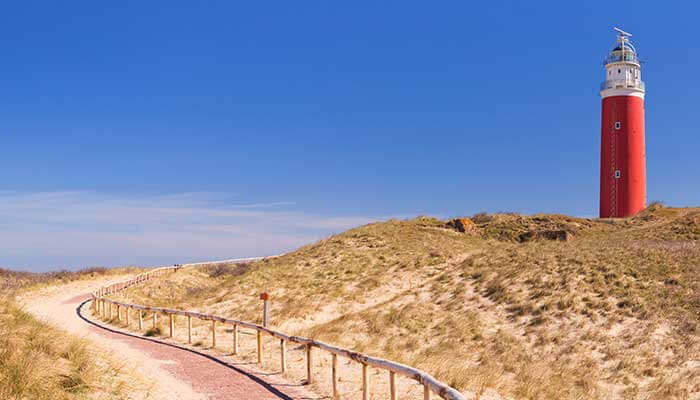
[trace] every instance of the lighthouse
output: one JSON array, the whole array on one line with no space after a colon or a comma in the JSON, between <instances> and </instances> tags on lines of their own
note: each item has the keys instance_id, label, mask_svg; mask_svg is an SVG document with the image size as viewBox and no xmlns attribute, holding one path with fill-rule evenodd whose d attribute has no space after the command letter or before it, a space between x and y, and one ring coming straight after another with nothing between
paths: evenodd
<instances>
[{"instance_id":1,"label":"lighthouse","mask_svg":"<svg viewBox=\"0 0 700 400\"><path fill-rule=\"evenodd\" d=\"M626 217L634 215L646 207L646 170L645 147L644 108L645 85L641 78L641 69L636 49L629 40L631 34L614 27L618 35L616 43L605 59L605 79L601 85L602 108L600 178L600 218Z\"/></svg>"}]
</instances>

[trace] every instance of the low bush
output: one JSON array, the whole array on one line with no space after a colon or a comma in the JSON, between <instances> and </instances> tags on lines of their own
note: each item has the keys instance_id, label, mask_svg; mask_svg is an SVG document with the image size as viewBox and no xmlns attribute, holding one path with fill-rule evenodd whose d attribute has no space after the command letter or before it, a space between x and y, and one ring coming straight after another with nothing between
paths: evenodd
<instances>
[{"instance_id":1,"label":"low bush","mask_svg":"<svg viewBox=\"0 0 700 400\"><path fill-rule=\"evenodd\" d=\"M251 268L251 263L236 263L234 264L211 264L202 268L204 272L211 277L215 278L229 276L240 276L248 272Z\"/></svg>"},{"instance_id":2,"label":"low bush","mask_svg":"<svg viewBox=\"0 0 700 400\"><path fill-rule=\"evenodd\" d=\"M152 327L147 330L144 335L145 336L147 337L160 336L162 332L160 327Z\"/></svg>"}]
</instances>

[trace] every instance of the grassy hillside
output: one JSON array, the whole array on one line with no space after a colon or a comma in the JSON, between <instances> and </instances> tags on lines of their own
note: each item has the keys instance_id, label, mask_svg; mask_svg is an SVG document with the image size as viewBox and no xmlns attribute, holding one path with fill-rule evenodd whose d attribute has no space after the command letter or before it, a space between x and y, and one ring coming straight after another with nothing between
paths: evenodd
<instances>
[{"instance_id":1,"label":"grassy hillside","mask_svg":"<svg viewBox=\"0 0 700 400\"><path fill-rule=\"evenodd\" d=\"M76 272L57 272L42 274L37 274L0 269L0 399L18 400L23 399L71 400L84 399L117 399L134 398L129 395L123 379L119 377L122 368L92 349L84 340L70 335L38 320L21 309L14 301L14 295L30 287L35 288L40 285L59 284L63 282L92 277L96 275L113 274L114 271L103 269L93 269Z\"/></svg>"},{"instance_id":2,"label":"grassy hillside","mask_svg":"<svg viewBox=\"0 0 700 400\"><path fill-rule=\"evenodd\" d=\"M473 217L474 229L461 233L436 219L423 218L366 225L304 247L293 253L253 264L186 268L166 278L131 289L122 296L139 303L199 310L251 321L260 321L258 293L266 291L272 295L272 324L286 332L304 335L419 367L461 390L480 393L489 388L509 397L546 399L669 398L683 399L700 395L700 344L697 325L700 312L700 209L676 209L655 205L633 218L622 220L594 220L555 215L480 214Z\"/></svg>"}]
</instances>

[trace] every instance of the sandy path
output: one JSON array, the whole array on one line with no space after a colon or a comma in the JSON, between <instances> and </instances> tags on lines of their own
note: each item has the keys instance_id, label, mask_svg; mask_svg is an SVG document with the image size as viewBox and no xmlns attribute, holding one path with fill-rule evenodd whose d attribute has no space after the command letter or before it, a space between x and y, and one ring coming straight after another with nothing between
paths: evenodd
<instances>
[{"instance_id":1,"label":"sandy path","mask_svg":"<svg viewBox=\"0 0 700 400\"><path fill-rule=\"evenodd\" d=\"M134 385L139 393L133 393L133 399L194 399L239 399L243 400L290 399L316 398L295 385L276 379L275 384L267 384L263 379L265 375L239 369L235 365L220 361L174 346L103 328L88 321L78 314L77 309L88 298L90 289L105 283L107 279L75 282L47 288L24 295L20 301L28 312L71 333L82 337L94 343L101 351L108 352L110 357L130 368L130 373L143 381ZM89 313L89 304L82 307L82 315L86 317ZM118 281L121 277L110 277L109 281Z\"/></svg>"}]
</instances>

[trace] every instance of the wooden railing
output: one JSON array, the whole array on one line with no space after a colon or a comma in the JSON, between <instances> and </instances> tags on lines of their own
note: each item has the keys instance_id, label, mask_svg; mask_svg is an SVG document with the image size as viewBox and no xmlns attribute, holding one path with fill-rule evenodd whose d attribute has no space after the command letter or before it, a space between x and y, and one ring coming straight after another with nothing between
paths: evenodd
<instances>
[{"instance_id":1,"label":"wooden railing","mask_svg":"<svg viewBox=\"0 0 700 400\"><path fill-rule=\"evenodd\" d=\"M138 310L138 328L143 330L143 311L153 313L153 326L156 326L158 313L169 316L169 337L174 337L174 315L187 316L188 343L192 343L192 318L208 321L212 322L212 345L216 348L216 323L233 326L233 354L237 356L239 348L239 327L255 330L257 334L257 352L258 364L262 364L263 354L263 333L279 339L281 371L287 371L286 350L286 343L295 343L305 346L307 383L313 383L313 348L319 349L330 353L332 358L332 376L333 398L338 398L338 356L354 360L362 365L362 400L369 400L371 388L368 371L368 367L389 371L390 396L392 400L397 400L396 374L407 377L420 383L423 387L423 396L425 400L430 400L432 392L446 400L467 400L460 392L420 370L402 364L379 358L372 357L311 339L297 336L290 336L253 323L206 314L188 311L154 307L126 303L108 299L107 295L113 294L168 272L177 271L180 267L161 267L126 280L100 288L92 294L92 307L95 313L103 318L112 319L112 307L117 306L117 314L121 320L121 308L126 308L126 325L130 324L129 310Z\"/></svg>"}]
</instances>

